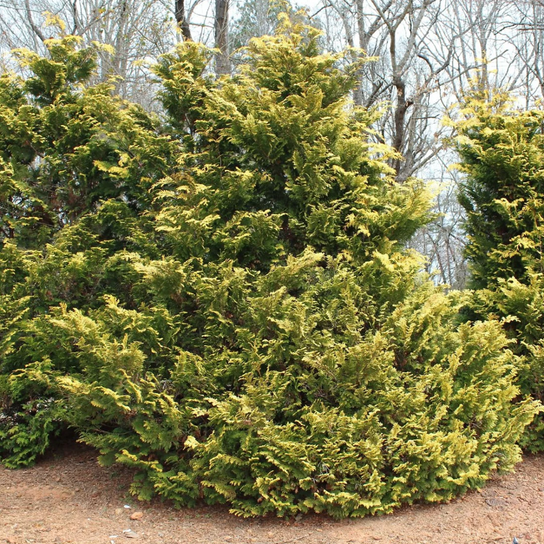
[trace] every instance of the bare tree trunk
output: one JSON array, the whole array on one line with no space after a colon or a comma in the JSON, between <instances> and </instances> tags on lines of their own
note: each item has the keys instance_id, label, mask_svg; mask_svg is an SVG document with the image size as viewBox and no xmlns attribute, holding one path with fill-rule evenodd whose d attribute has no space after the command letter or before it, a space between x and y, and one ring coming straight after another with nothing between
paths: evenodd
<instances>
[{"instance_id":1,"label":"bare tree trunk","mask_svg":"<svg viewBox=\"0 0 544 544\"><path fill-rule=\"evenodd\" d=\"M365 30L364 25L363 4L363 0L356 0L357 18L357 26L359 37L359 48L366 51L368 44L367 36ZM363 106L363 98L361 85L363 74L360 68L357 75L358 82L353 92L354 98L354 104L357 106Z\"/></svg>"},{"instance_id":2,"label":"bare tree trunk","mask_svg":"<svg viewBox=\"0 0 544 544\"><path fill-rule=\"evenodd\" d=\"M30 25L32 29L36 36L38 36L41 41L43 42L47 41L45 37L38 26L34 23L32 16L31 8L30 7L29 0L25 0L25 5L27 18Z\"/></svg>"},{"instance_id":3,"label":"bare tree trunk","mask_svg":"<svg viewBox=\"0 0 544 544\"><path fill-rule=\"evenodd\" d=\"M191 41L192 39L189 23L186 17L185 10L185 0L175 0L175 16L177 24L181 31L184 41Z\"/></svg>"},{"instance_id":4,"label":"bare tree trunk","mask_svg":"<svg viewBox=\"0 0 544 544\"><path fill-rule=\"evenodd\" d=\"M393 83L397 92L397 102L394 113L393 136L393 140L392 145L395 150L399 152L405 152L406 135L406 117L408 109L414 103L412 99L408 99L405 95L406 89L406 85L404 79L399 76L393 76ZM401 175L402 160L398 159L393 161L393 167L396 172L398 181L406 181L408 174Z\"/></svg>"},{"instance_id":5,"label":"bare tree trunk","mask_svg":"<svg viewBox=\"0 0 544 544\"><path fill-rule=\"evenodd\" d=\"M215 0L215 46L219 51L216 55L216 72L218 76L230 74L231 72L231 66L228 47L228 22L229 0Z\"/></svg>"}]
</instances>

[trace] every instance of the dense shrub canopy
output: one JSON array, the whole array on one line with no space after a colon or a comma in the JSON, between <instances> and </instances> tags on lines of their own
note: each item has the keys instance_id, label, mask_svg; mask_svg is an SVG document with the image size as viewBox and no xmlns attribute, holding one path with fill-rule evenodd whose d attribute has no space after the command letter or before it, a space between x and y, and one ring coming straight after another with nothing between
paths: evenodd
<instances>
[{"instance_id":1,"label":"dense shrub canopy","mask_svg":"<svg viewBox=\"0 0 544 544\"><path fill-rule=\"evenodd\" d=\"M472 287L476 289L469 306L472 317L501 319L509 335L517 341L516 352L524 357L520 367L520 384L524 393L530 393L540 400L544 400L544 307L542 296L544 289L544 133L544 112L540 110L521 111L513 107L509 97L503 93L497 93L490 97L476 93L468 97L457 125L459 132L457 147L461 160L460 168L467 176L461 188L460 201L467 212L467 232L469 236L467 256L471 265ZM541 450L544 446L542 435L544 424L539 417L526 438L531 449Z\"/></svg>"},{"instance_id":2,"label":"dense shrub canopy","mask_svg":"<svg viewBox=\"0 0 544 544\"><path fill-rule=\"evenodd\" d=\"M527 282L531 272L540 273L544 272L542 256L544 197L544 136L543 132L544 112L540 110L520 111L512 107L509 97L499 93L492 98L485 100L477 95L468 98L462 111L463 117L457 124L459 135L457 148L462 161L460 168L466 175L459 198L467 213L466 227L469 238L467 253L471 263L472 287L479 289L495 285L499 279L507 280L514 277L523 282Z\"/></svg>"},{"instance_id":3,"label":"dense shrub canopy","mask_svg":"<svg viewBox=\"0 0 544 544\"><path fill-rule=\"evenodd\" d=\"M519 458L518 438L538 408L532 400L521 401L514 382L516 361L497 322L456 323L462 296L446 296L419 273L420 257L403 249L404 242L428 219L428 196L418 181L396 184L385 161L394 152L369 138L374 113L352 107L347 99L357 70L344 55L321 54L316 30L291 24L286 16L276 36L253 40L245 53L247 62L234 77L215 80L206 75L210 52L190 41L160 59L154 70L164 85L161 97L166 115L165 123L110 95L108 87L90 87L70 76L70 66L90 65L93 51L79 50L72 38L50 42L51 59L22 53L31 76L25 80L6 75L2 81L2 139L2 183L3 245L0 255L0 403L0 451L7 467L33 462L62 428L70 425L83 441L100 449L102 463L121 463L137 468L132 492L145 499L156 493L179 504L227 502L238 515L290 515L311 510L344 517L386 512L403 503L444 500L484 482L492 470L510 468Z\"/></svg>"}]
</instances>

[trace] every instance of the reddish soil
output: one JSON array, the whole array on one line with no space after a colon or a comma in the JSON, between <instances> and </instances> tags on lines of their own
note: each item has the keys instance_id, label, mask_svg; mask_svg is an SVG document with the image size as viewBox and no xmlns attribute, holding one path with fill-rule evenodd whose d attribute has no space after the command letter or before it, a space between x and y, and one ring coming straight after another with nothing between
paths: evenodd
<instances>
[{"instance_id":1,"label":"reddish soil","mask_svg":"<svg viewBox=\"0 0 544 544\"><path fill-rule=\"evenodd\" d=\"M0 543L19 544L122 544L129 540L149 544L228 544L232 543L281 544L387 544L391 543L430 544L511 544L515 536L520 544L544 544L544 457L529 456L517 468L515 473L495 478L480 492L475 492L448 504L407 507L389 516L353 520L335 521L323 516L307 516L296 522L272 518L247 520L236 518L220 507L176 510L161 502L137 503L128 496L129 472L116 468L104 469L97 465L95 451L80 446L60 448L32 468L15 471L0 468ZM142 514L139 520L130 519L137 511Z\"/></svg>"}]
</instances>

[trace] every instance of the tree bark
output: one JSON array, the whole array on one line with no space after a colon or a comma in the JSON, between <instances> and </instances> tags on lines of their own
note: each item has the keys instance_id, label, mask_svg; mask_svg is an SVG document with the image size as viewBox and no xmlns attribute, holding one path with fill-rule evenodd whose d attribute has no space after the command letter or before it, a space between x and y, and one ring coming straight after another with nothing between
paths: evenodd
<instances>
[{"instance_id":1,"label":"tree bark","mask_svg":"<svg viewBox=\"0 0 544 544\"><path fill-rule=\"evenodd\" d=\"M413 100L407 99L405 95L406 89L405 81L399 76L395 76L392 80L397 92L397 102L394 114L394 121L393 140L392 145L395 150L401 153L405 152L404 148L406 125L406 115L409 107L413 105ZM400 181L405 181L405 179L399 179L402 165L402 160L397 159L393 161L393 166L397 174L397 178Z\"/></svg>"},{"instance_id":2,"label":"tree bark","mask_svg":"<svg viewBox=\"0 0 544 544\"><path fill-rule=\"evenodd\" d=\"M229 0L215 0L215 46L219 51L216 55L216 72L218 76L231 74L231 66L228 47L228 22Z\"/></svg>"},{"instance_id":3,"label":"tree bark","mask_svg":"<svg viewBox=\"0 0 544 544\"><path fill-rule=\"evenodd\" d=\"M44 35L41 31L40 29L35 23L32 17L32 14L29 2L29 0L25 0L25 5L27 17L29 23L33 31L39 38L44 44L46 40L46 39Z\"/></svg>"},{"instance_id":4,"label":"tree bark","mask_svg":"<svg viewBox=\"0 0 544 544\"><path fill-rule=\"evenodd\" d=\"M185 10L185 0L175 0L175 16L177 24L181 31L184 41L191 41L192 37L190 29L189 22L186 17Z\"/></svg>"}]
</instances>

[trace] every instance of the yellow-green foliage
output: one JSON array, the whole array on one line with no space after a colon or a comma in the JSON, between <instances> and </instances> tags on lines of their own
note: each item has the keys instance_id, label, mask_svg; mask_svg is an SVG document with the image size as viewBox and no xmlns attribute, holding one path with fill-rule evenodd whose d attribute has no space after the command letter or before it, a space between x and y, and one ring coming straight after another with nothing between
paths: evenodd
<instances>
[{"instance_id":1,"label":"yellow-green foliage","mask_svg":"<svg viewBox=\"0 0 544 544\"><path fill-rule=\"evenodd\" d=\"M544 135L542 131L544 110L521 111L514 108L506 95L501 94L491 97L481 97L477 94L469 97L461 112L463 116L456 124L459 134L457 145L461 160L458 167L467 175L460 195L461 203L467 211L467 231L469 238L467 253L471 263L472 284L476 289L496 284L499 278L509 280L512 276L525 283L531 271L542 272L542 242L544 235L543 215L544 205Z\"/></svg>"},{"instance_id":2,"label":"yellow-green foliage","mask_svg":"<svg viewBox=\"0 0 544 544\"><path fill-rule=\"evenodd\" d=\"M276 36L254 40L245 53L246 63L235 76L215 81L205 73L211 53L195 43L182 44L154 68L164 85L165 125L98 89L68 84L55 91L53 106L84 128L62 152L42 122L52 105L37 95L21 81L11 78L1 114L19 127L19 143L32 157L24 162L12 147L2 153L4 179L9 179L0 264L0 453L8 467L30 462L46 448L53 433L71 425L81 440L100 449L102 463L121 463L137 469L132 491L143 500L157 494L180 505L228 503L237 515L291 515L314 510L341 517L387 512L404 503L445 500L483 484L494 470L509 470L519 459L518 438L539 408L535 402L521 399L515 383L518 362L496 322L458 323L458 310L466 302L444 294L418 273L422 258L403 249L404 243L428 218L428 195L418 181L396 184L384 160L392 153L385 145L373 145L369 136L375 113L352 108L348 99L357 69L342 55L321 54L316 30L294 25L285 16ZM24 144L32 132L50 142L39 160ZM52 185L74 195L85 179L93 190L77 192L76 202L50 197ZM108 116L93 117L96 93ZM68 39L65 52L71 59L78 48ZM33 57L29 67L40 81L35 62L46 62ZM26 220L47 214L51 224ZM32 131L23 115L32 110ZM89 157L76 166L73 157Z\"/></svg>"},{"instance_id":3,"label":"yellow-green foliage","mask_svg":"<svg viewBox=\"0 0 544 544\"><path fill-rule=\"evenodd\" d=\"M508 335L516 340L514 351L520 356L518 381L522 392L542 401L544 397L542 347L544 340L544 279L543 241L544 237L544 137L543 130L544 114L543 110L519 111L513 107L508 96L500 93L490 96L477 93L468 97L461 112L463 116L456 124L459 132L457 147L461 160L459 167L466 175L459 200L467 212L467 230L469 237L467 251L472 273L472 286L476 289L465 311L472 319L481 318L501 319ZM524 437L523 443L528 449L541 450L544 446L542 432L544 425L541 418L537 418Z\"/></svg>"}]
</instances>

